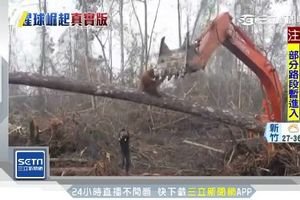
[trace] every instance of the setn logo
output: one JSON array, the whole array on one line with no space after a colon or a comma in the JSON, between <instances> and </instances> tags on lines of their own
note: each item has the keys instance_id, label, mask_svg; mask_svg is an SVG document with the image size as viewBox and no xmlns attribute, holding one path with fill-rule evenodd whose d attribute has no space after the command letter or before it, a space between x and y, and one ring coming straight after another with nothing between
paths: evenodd
<instances>
[{"instance_id":1,"label":"setn logo","mask_svg":"<svg viewBox=\"0 0 300 200\"><path fill-rule=\"evenodd\" d=\"M27 165L29 166L34 165L32 166L37 165L37 166L39 165L43 165L43 161L44 163L43 159L24 159L20 158L19 160L18 158L18 165Z\"/></svg>"},{"instance_id":2,"label":"setn logo","mask_svg":"<svg viewBox=\"0 0 300 200\"><path fill-rule=\"evenodd\" d=\"M26 179L45 179L46 177L46 159L45 154L46 156L46 150L42 149L36 150L31 150L25 149L27 150L15 150L15 179L21 179L19 180Z\"/></svg>"}]
</instances>

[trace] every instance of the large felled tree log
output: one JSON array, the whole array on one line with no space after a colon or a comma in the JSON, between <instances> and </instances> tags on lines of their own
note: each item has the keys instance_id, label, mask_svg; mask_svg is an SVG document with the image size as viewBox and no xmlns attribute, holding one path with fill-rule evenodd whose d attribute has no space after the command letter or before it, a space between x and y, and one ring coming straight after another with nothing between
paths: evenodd
<instances>
[{"instance_id":1,"label":"large felled tree log","mask_svg":"<svg viewBox=\"0 0 300 200\"><path fill-rule=\"evenodd\" d=\"M205 107L192 102L168 96L164 96L160 98L153 97L146 94L135 89L124 88L111 85L94 85L91 83L73 80L62 77L44 76L37 74L21 72L9 73L9 84L18 84L39 87L85 94L89 95L100 96L130 101L143 104L156 106L162 108L177 111L194 115L207 119L217 121L262 133L264 128L253 116L239 113L234 113L224 110L220 110L209 107Z\"/></svg>"}]
</instances>

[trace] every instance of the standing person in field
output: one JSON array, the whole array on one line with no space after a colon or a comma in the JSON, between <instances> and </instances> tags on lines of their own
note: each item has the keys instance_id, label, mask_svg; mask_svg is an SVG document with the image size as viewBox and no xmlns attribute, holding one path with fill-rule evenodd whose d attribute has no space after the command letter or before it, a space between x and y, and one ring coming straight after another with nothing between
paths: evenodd
<instances>
[{"instance_id":1,"label":"standing person in field","mask_svg":"<svg viewBox=\"0 0 300 200\"><path fill-rule=\"evenodd\" d=\"M130 174L129 173L130 161L130 156L129 139L129 131L124 128L120 130L119 136L119 140L122 156L122 168L123 170L125 166L126 175Z\"/></svg>"}]
</instances>

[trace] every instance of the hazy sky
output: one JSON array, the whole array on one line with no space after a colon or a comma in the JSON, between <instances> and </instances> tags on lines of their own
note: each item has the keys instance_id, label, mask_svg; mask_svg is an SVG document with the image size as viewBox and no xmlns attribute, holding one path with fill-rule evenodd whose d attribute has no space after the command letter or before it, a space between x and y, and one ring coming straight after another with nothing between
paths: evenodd
<instances>
[{"instance_id":1,"label":"hazy sky","mask_svg":"<svg viewBox=\"0 0 300 200\"><path fill-rule=\"evenodd\" d=\"M162 0L158 17L156 24L155 31L159 35L157 39L165 35L167 36L167 40L172 44L175 43L174 47L178 47L177 21L176 4L176 0L169 1ZM38 0L15 0L11 1L10 8L10 14L12 17L11 24L16 24L21 15L24 10L31 12L37 12L37 6ZM75 0L48 0L48 11L59 12L75 12ZM30 46L35 37L36 33L35 29L31 27L23 27L17 29L17 36L22 42L26 46ZM153 22L155 11L157 4L158 0L153 0L149 2L148 8L149 6L148 25L149 23L148 31L150 32ZM60 35L66 29L63 27L49 27L48 29L51 35L56 41ZM138 14L142 23L143 23L143 5L137 2L135 3L137 10ZM128 25L130 19L125 6L124 13L124 23ZM153 43L153 47L160 45L158 40L156 43ZM131 8L130 3L127 7ZM135 20L132 20L135 25ZM118 21L118 16L116 16L116 17Z\"/></svg>"},{"instance_id":2,"label":"hazy sky","mask_svg":"<svg viewBox=\"0 0 300 200\"><path fill-rule=\"evenodd\" d=\"M177 15L177 0L161 0L161 4L155 29L156 36L156 40L152 42L151 53L158 53L158 50L161 37L166 36L166 42L171 49L178 47L178 38ZM23 11L36 12L38 11L38 0L10 0L9 16L11 17L10 22L12 26L16 25ZM16 36L18 37L18 41L22 43L23 48L27 48L25 49L30 52L32 57L35 52L37 56L39 51L38 46L32 44L37 36L36 33L36 29L31 27L16 28ZM75 12L75 5L76 0L47 0L48 5L47 6L48 12ZM148 28L149 33L152 27L155 12L158 0L149 0ZM120 64L119 37L115 37L113 43L114 54L113 64L114 68L119 68ZM190 4L189 12L191 17L191 21L190 26L192 26L201 1L187 0ZM53 37L55 42L56 42L65 29L64 27L47 27L51 37ZM221 5L220 12L228 11L232 8L234 0L230 1L220 0ZM283 9L282 5L278 5L273 8L275 15L288 15L288 8ZM143 5L135 0L135 4L143 27ZM124 23L128 25L130 21L127 8L131 9L131 5L129 4L124 6ZM185 11L184 9L182 19L182 36L184 36L186 31L186 20ZM101 54L100 47L96 42L93 46L94 54ZM138 29L134 16L132 22L137 33ZM182 4L185 4L186 0L181 0ZM120 16L116 16L118 20Z\"/></svg>"},{"instance_id":3,"label":"hazy sky","mask_svg":"<svg viewBox=\"0 0 300 200\"><path fill-rule=\"evenodd\" d=\"M159 11L157 21L155 26L156 40L152 42L151 51L153 53L158 53L159 46L161 37L166 36L166 41L171 48L177 48L178 46L177 8L177 0L161 0L160 10ZM34 12L38 12L38 0L11 0L9 11L11 17L10 21L11 25L16 25L23 11ZM32 44L37 36L36 33L36 29L31 27L16 28L16 34L23 47L31 51L33 56L39 50L37 46ZM75 0L48 0L47 8L48 12L76 12L75 6L76 2ZM148 4L148 32L149 36L152 28L153 22L158 0L150 0ZM115 32L115 37L113 41L114 56L113 63L114 68L119 68L120 64L119 37ZM48 27L49 32L56 42L65 29L64 27ZM144 13L143 4L135 0L135 5L143 27L144 21ZM132 9L130 3L124 6L124 23L129 26L131 17L128 14L128 9ZM199 7L200 1L195 1L189 0L191 3L190 13L195 15ZM101 53L99 44L95 42L93 46L93 52L99 55ZM182 34L184 37L186 30L185 23L187 17L183 15L182 23L183 25L182 30ZM133 16L130 24L133 24L135 31L138 32L137 22ZM115 18L119 19L118 14Z\"/></svg>"}]
</instances>

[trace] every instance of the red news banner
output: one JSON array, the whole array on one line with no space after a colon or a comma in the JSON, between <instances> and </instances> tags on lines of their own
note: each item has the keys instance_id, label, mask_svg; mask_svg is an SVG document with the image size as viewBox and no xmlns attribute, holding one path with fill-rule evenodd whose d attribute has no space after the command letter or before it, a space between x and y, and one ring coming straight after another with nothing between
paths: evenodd
<instances>
[{"instance_id":1,"label":"red news banner","mask_svg":"<svg viewBox=\"0 0 300 200\"><path fill-rule=\"evenodd\" d=\"M288 90L287 99L287 121L292 122L299 122L299 68L300 59L299 61L300 38L300 27L288 27L287 42L288 40L287 69L287 92Z\"/></svg>"}]
</instances>

